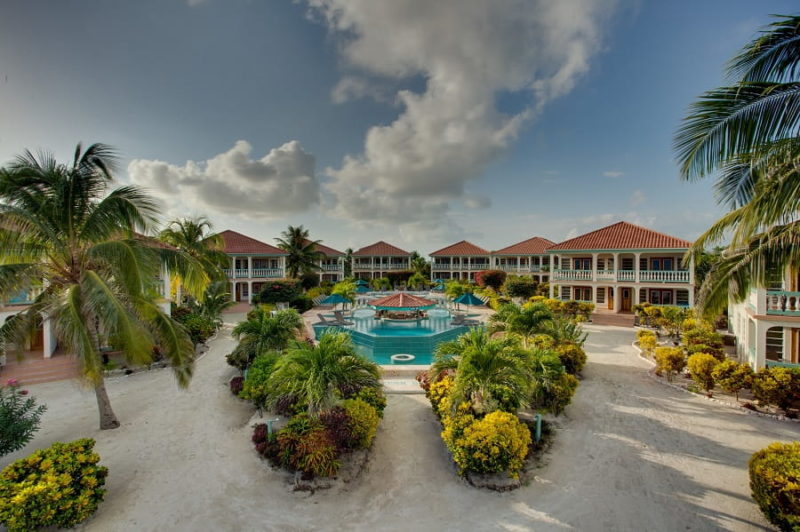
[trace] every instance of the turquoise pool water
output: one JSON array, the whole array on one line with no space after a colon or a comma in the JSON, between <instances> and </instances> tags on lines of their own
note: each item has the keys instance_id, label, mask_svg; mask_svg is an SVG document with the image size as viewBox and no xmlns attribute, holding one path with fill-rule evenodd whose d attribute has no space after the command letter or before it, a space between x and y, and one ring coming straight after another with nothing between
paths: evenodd
<instances>
[{"instance_id":1,"label":"turquoise pool water","mask_svg":"<svg viewBox=\"0 0 800 532\"><path fill-rule=\"evenodd\" d=\"M318 339L324 331L331 328L349 332L358 351L365 356L382 365L391 365L412 364L427 365L431 363L433 351L439 343L453 340L469 328L465 326L452 326L450 313L443 309L432 309L424 320L408 321L375 320L373 311L368 309L356 310L352 319L353 326L340 326L314 325L315 335ZM395 354L414 354L414 360L406 362L393 362L390 357Z\"/></svg>"}]
</instances>

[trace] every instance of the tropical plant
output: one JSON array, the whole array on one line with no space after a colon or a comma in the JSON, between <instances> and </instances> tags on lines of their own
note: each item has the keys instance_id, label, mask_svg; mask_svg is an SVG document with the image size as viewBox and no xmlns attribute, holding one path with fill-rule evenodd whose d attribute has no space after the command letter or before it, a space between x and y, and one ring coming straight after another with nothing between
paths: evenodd
<instances>
[{"instance_id":1,"label":"tropical plant","mask_svg":"<svg viewBox=\"0 0 800 532\"><path fill-rule=\"evenodd\" d=\"M201 301L192 300L188 307L195 313L208 318L214 322L217 327L222 326L222 312L236 304L230 297L227 281L216 281L209 284L204 292Z\"/></svg>"},{"instance_id":2,"label":"tropical plant","mask_svg":"<svg viewBox=\"0 0 800 532\"><path fill-rule=\"evenodd\" d=\"M472 285L465 281L462 282L461 280L454 279L446 282L445 285L445 294L448 298L452 300L457 298L466 293L472 293L474 288Z\"/></svg>"},{"instance_id":3,"label":"tropical plant","mask_svg":"<svg viewBox=\"0 0 800 532\"><path fill-rule=\"evenodd\" d=\"M660 375L666 372L667 380L671 381L673 376L683 370L686 364L686 356L683 350L677 347L655 347L656 374Z\"/></svg>"},{"instance_id":4,"label":"tropical plant","mask_svg":"<svg viewBox=\"0 0 800 532\"><path fill-rule=\"evenodd\" d=\"M480 271L475 274L475 281L478 286L483 287L489 287L496 291L500 290L506 280L507 274L501 270L483 270L485 271Z\"/></svg>"},{"instance_id":5,"label":"tropical plant","mask_svg":"<svg viewBox=\"0 0 800 532\"><path fill-rule=\"evenodd\" d=\"M274 370L276 364L281 356L280 352L274 351L266 351L255 357L247 369L247 372L238 395L243 398L251 401L259 408L263 408L266 404L270 395L269 380Z\"/></svg>"},{"instance_id":6,"label":"tropical plant","mask_svg":"<svg viewBox=\"0 0 800 532\"><path fill-rule=\"evenodd\" d=\"M28 307L6 323L0 331L5 345L22 346L31 337L42 317L47 315L60 346L66 351L77 355L84 377L93 384L100 414L100 427L104 429L119 427L105 388L101 348L109 345L121 351L127 362L136 365L150 363L155 347L169 359L181 387L188 385L193 369L194 346L183 328L158 306L157 279L163 269L181 278L185 289L192 295L201 295L210 278L200 263L183 251L163 245L134 231L147 232L152 228L159 211L152 199L135 186L122 186L108 193L116 156L109 147L96 143L84 151L78 144L72 164L61 164L45 152L38 157L26 152L0 171L0 298L4 300L35 283L41 283L44 289Z\"/></svg>"},{"instance_id":7,"label":"tropical plant","mask_svg":"<svg viewBox=\"0 0 800 532\"><path fill-rule=\"evenodd\" d=\"M392 284L390 280L386 277L381 277L379 278L375 278L370 280L370 286L373 290L378 291L384 291L392 289Z\"/></svg>"},{"instance_id":8,"label":"tropical plant","mask_svg":"<svg viewBox=\"0 0 800 532\"><path fill-rule=\"evenodd\" d=\"M344 267L343 274L345 279L351 278L352 274L352 267L353 249L348 247L345 251L344 262Z\"/></svg>"},{"instance_id":9,"label":"tropical plant","mask_svg":"<svg viewBox=\"0 0 800 532\"><path fill-rule=\"evenodd\" d=\"M98 465L100 457L93 449L96 441L89 439L81 439L68 443L57 442L47 448L38 450L29 456L11 463L0 474L0 522L11 532L24 532L46 528L71 528L84 521L95 513L105 494L104 486L108 471L106 467Z\"/></svg>"},{"instance_id":10,"label":"tropical plant","mask_svg":"<svg viewBox=\"0 0 800 532\"><path fill-rule=\"evenodd\" d=\"M716 186L719 201L732 209L696 240L689 253L696 258L708 247L727 239L729 243L718 261L710 269L699 291L697 303L705 315L714 316L727 305L729 297L742 302L752 286L767 287L772 273L800 265L800 223L797 219L800 196L798 169L800 162L800 90L800 16L779 16L762 34L747 45L729 64L728 73L734 80L733 84L706 92L692 107L676 137L675 145L683 179L696 180L719 171Z\"/></svg>"},{"instance_id":11,"label":"tropical plant","mask_svg":"<svg viewBox=\"0 0 800 532\"><path fill-rule=\"evenodd\" d=\"M252 299L253 303L262 304L289 303L302 295L302 289L299 281L295 279L276 279L262 284L260 293Z\"/></svg>"},{"instance_id":12,"label":"tropical plant","mask_svg":"<svg viewBox=\"0 0 800 532\"><path fill-rule=\"evenodd\" d=\"M372 443L377 431L378 426L380 422L380 417L376 409L371 405L360 399L347 399L342 402L342 406L345 410L348 416L349 420L348 424L352 439L352 448L357 449L361 449L368 448Z\"/></svg>"},{"instance_id":13,"label":"tropical plant","mask_svg":"<svg viewBox=\"0 0 800 532\"><path fill-rule=\"evenodd\" d=\"M0 456L22 449L33 437L34 433L38 431L41 417L46 410L46 405L38 405L33 397L27 396L28 392L20 388L16 380L10 379L5 386L0 386Z\"/></svg>"},{"instance_id":14,"label":"tropical plant","mask_svg":"<svg viewBox=\"0 0 800 532\"><path fill-rule=\"evenodd\" d=\"M750 388L753 375L753 370L749 365L730 360L726 360L719 363L713 370L712 375L715 382L724 390L735 395L736 400L738 400L738 395L741 389Z\"/></svg>"},{"instance_id":15,"label":"tropical plant","mask_svg":"<svg viewBox=\"0 0 800 532\"><path fill-rule=\"evenodd\" d=\"M527 299L536 295L536 291L538 283L529 277L523 276L509 275L506 279L503 285L503 290L509 297Z\"/></svg>"},{"instance_id":16,"label":"tropical plant","mask_svg":"<svg viewBox=\"0 0 800 532\"><path fill-rule=\"evenodd\" d=\"M587 356L585 352L579 345L568 342L557 343L554 349L567 373L573 375L580 373L585 366L587 360Z\"/></svg>"},{"instance_id":17,"label":"tropical plant","mask_svg":"<svg viewBox=\"0 0 800 532\"><path fill-rule=\"evenodd\" d=\"M335 284L331 291L331 294L337 294L342 296L349 301L354 302L357 291L357 285L351 280L345 280Z\"/></svg>"},{"instance_id":18,"label":"tropical plant","mask_svg":"<svg viewBox=\"0 0 800 532\"><path fill-rule=\"evenodd\" d=\"M714 370L720 361L712 355L705 353L697 353L688 357L686 364L690 375L695 382L703 388L707 393L714 389L715 383L713 375Z\"/></svg>"},{"instance_id":19,"label":"tropical plant","mask_svg":"<svg viewBox=\"0 0 800 532\"><path fill-rule=\"evenodd\" d=\"M760 370L752 376L752 393L754 397L760 404L765 405L777 406L786 411L800 398L800 375L797 371L783 367L767 367Z\"/></svg>"},{"instance_id":20,"label":"tropical plant","mask_svg":"<svg viewBox=\"0 0 800 532\"><path fill-rule=\"evenodd\" d=\"M220 234L213 233L213 225L205 216L191 218L181 218L170 221L158 236L160 240L189 255L200 264L210 279L222 282L224 287L228 288L222 268L229 267L230 259L224 252L224 242ZM177 301L182 302L181 277L176 276Z\"/></svg>"},{"instance_id":21,"label":"tropical plant","mask_svg":"<svg viewBox=\"0 0 800 532\"><path fill-rule=\"evenodd\" d=\"M269 380L269 395L268 404L274 405L284 397L290 396L307 407L309 414L314 415L321 411L334 405L342 396L365 387L377 387L379 383L379 370L377 365L358 354L348 333L329 331L323 334L318 345L314 346L304 343L296 343L279 359Z\"/></svg>"},{"instance_id":22,"label":"tropical plant","mask_svg":"<svg viewBox=\"0 0 800 532\"><path fill-rule=\"evenodd\" d=\"M504 303L506 304L499 305L494 314L489 317L489 328L490 332L508 331L510 322L521 313L521 307L513 303Z\"/></svg>"},{"instance_id":23,"label":"tropical plant","mask_svg":"<svg viewBox=\"0 0 800 532\"><path fill-rule=\"evenodd\" d=\"M524 347L528 348L528 343L531 337L543 331L543 328L546 323L552 320L552 314L548 307L542 303L531 303L524 306L519 313L511 315L506 327L507 331L518 335L522 338Z\"/></svg>"},{"instance_id":24,"label":"tropical plant","mask_svg":"<svg viewBox=\"0 0 800 532\"><path fill-rule=\"evenodd\" d=\"M783 531L795 531L800 529L800 476L800 442L795 441L787 443L775 442L753 454L749 462L749 474L752 496L768 521Z\"/></svg>"},{"instance_id":25,"label":"tropical plant","mask_svg":"<svg viewBox=\"0 0 800 532\"><path fill-rule=\"evenodd\" d=\"M235 326L231 333L240 342L235 349L236 357L251 361L261 354L271 351L280 351L286 349L299 332L303 331L305 326L301 316L293 309L277 311L271 311L269 307L259 306L248 314L248 318Z\"/></svg>"},{"instance_id":26,"label":"tropical plant","mask_svg":"<svg viewBox=\"0 0 800 532\"><path fill-rule=\"evenodd\" d=\"M424 286L427 282L427 278L421 274L415 272L408 280L408 285L417 289Z\"/></svg>"},{"instance_id":27,"label":"tropical plant","mask_svg":"<svg viewBox=\"0 0 800 532\"><path fill-rule=\"evenodd\" d=\"M275 239L278 244L278 247L287 253L285 260L287 275L291 278L296 279L305 273L318 271L320 269L319 262L324 259L324 254L317 249L317 245L322 241L312 241L309 237L309 231L301 225L296 227L290 225L287 229L281 233L281 237Z\"/></svg>"},{"instance_id":28,"label":"tropical plant","mask_svg":"<svg viewBox=\"0 0 800 532\"><path fill-rule=\"evenodd\" d=\"M555 415L559 415L569 404L578 386L578 381L574 376L567 373L560 359L556 353L548 350L537 350L532 353L530 369L531 398L530 405L533 409L551 412Z\"/></svg>"}]
</instances>

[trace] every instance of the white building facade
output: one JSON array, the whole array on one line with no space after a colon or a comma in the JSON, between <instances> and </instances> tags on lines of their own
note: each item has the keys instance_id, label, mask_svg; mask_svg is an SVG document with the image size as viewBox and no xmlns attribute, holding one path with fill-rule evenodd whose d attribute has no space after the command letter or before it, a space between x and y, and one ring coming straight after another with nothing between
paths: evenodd
<instances>
[{"instance_id":1,"label":"white building facade","mask_svg":"<svg viewBox=\"0 0 800 532\"><path fill-rule=\"evenodd\" d=\"M352 276L358 279L374 279L385 277L387 273L406 270L410 270L411 253L383 241L380 241L355 251L352 255Z\"/></svg>"},{"instance_id":2,"label":"white building facade","mask_svg":"<svg viewBox=\"0 0 800 532\"><path fill-rule=\"evenodd\" d=\"M492 260L490 252L467 241L461 241L431 253L431 280L439 279L443 280L458 279L473 280L477 272L492 268Z\"/></svg>"},{"instance_id":3,"label":"white building facade","mask_svg":"<svg viewBox=\"0 0 800 532\"><path fill-rule=\"evenodd\" d=\"M230 267L223 270L231 285L231 296L234 301L250 302L253 294L259 292L262 285L272 279L283 278L285 274L285 260L286 254L283 250L237 232L228 230L219 233L224 243L223 251L231 258Z\"/></svg>"}]
</instances>

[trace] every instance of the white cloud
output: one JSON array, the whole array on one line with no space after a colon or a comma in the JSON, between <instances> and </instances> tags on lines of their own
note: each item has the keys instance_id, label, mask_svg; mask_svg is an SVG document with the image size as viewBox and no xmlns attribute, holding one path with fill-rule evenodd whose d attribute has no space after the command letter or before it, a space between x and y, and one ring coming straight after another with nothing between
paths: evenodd
<instances>
[{"instance_id":1,"label":"white cloud","mask_svg":"<svg viewBox=\"0 0 800 532\"><path fill-rule=\"evenodd\" d=\"M642 190L637 189L632 192L629 202L631 206L635 207L642 204L646 201L646 196Z\"/></svg>"},{"instance_id":2,"label":"white cloud","mask_svg":"<svg viewBox=\"0 0 800 532\"><path fill-rule=\"evenodd\" d=\"M491 198L481 195L466 195L463 200L464 205L468 208L473 209L483 209L487 208L491 206Z\"/></svg>"},{"instance_id":3,"label":"white cloud","mask_svg":"<svg viewBox=\"0 0 800 532\"><path fill-rule=\"evenodd\" d=\"M273 218L306 210L319 201L319 184L315 174L315 158L303 149L298 141L292 141L272 150L261 159L251 159L252 146L247 142L241 139L229 150L214 156L201 163L190 161L180 166L157 160L138 159L131 161L128 167L128 174L133 183L148 188L157 196L165 200L169 207L179 206L185 213L187 207L202 211L209 210L220 213L238 214L250 218Z\"/></svg>"},{"instance_id":4,"label":"white cloud","mask_svg":"<svg viewBox=\"0 0 800 532\"><path fill-rule=\"evenodd\" d=\"M619 178L623 176L624 174L623 172L616 170L612 170L608 171L605 171L601 174L605 177L612 178Z\"/></svg>"},{"instance_id":5,"label":"white cloud","mask_svg":"<svg viewBox=\"0 0 800 532\"><path fill-rule=\"evenodd\" d=\"M466 185L481 176L487 165L499 157L546 103L569 92L589 67L589 58L600 48L600 26L614 0L509 0L500 2L492 0L396 0L381 2L370 0L307 0L311 16L327 25L339 47L346 73L332 94L336 102L370 94L367 80L396 81L423 78L426 87L420 92L398 90L394 99L401 105L402 111L393 123L373 127L367 132L362 153L345 157L340 167L325 170L332 181L326 185L334 215L351 220L382 220L396 225L420 219L440 223L447 217L451 201L460 197L466 206L482 203L465 194ZM532 95L532 104L514 114L503 114L494 106L497 93L526 91Z\"/></svg>"}]
</instances>

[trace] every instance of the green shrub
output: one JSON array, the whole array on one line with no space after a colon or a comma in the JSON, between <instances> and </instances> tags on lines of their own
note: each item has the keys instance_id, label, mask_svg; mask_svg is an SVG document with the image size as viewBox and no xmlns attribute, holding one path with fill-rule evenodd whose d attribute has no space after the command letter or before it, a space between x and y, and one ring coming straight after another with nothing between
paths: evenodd
<instances>
[{"instance_id":1,"label":"green shrub","mask_svg":"<svg viewBox=\"0 0 800 532\"><path fill-rule=\"evenodd\" d=\"M749 473L752 496L768 521L783 531L795 531L800 530L800 442L783 443L776 442L761 450L754 453L749 462Z\"/></svg>"},{"instance_id":2,"label":"green shrub","mask_svg":"<svg viewBox=\"0 0 800 532\"><path fill-rule=\"evenodd\" d=\"M240 397L250 400L260 408L264 407L269 396L268 380L272 373L275 365L281 355L277 352L273 351L257 356L249 367L244 382Z\"/></svg>"},{"instance_id":3,"label":"green shrub","mask_svg":"<svg viewBox=\"0 0 800 532\"><path fill-rule=\"evenodd\" d=\"M587 356L584 350L576 344L570 343L562 343L555 348L555 352L556 352L567 373L574 375L581 372L587 361Z\"/></svg>"},{"instance_id":4,"label":"green shrub","mask_svg":"<svg viewBox=\"0 0 800 532\"><path fill-rule=\"evenodd\" d=\"M522 469L531 443L530 429L513 414L496 410L479 419L475 419L468 415L460 414L445 418L445 429L441 435L451 452L460 472L491 473L507 472L511 477L517 477ZM464 425L455 430L448 426L454 424Z\"/></svg>"},{"instance_id":5,"label":"green shrub","mask_svg":"<svg viewBox=\"0 0 800 532\"><path fill-rule=\"evenodd\" d=\"M740 390L751 386L753 374L752 368L748 365L739 363L732 360L726 360L719 363L713 370L712 375L715 382L724 390L735 395L735 397L738 401L738 395Z\"/></svg>"},{"instance_id":6,"label":"green shrub","mask_svg":"<svg viewBox=\"0 0 800 532\"><path fill-rule=\"evenodd\" d=\"M687 358L687 364L688 370L693 380L707 392L713 390L715 384L713 376L713 372L719 361L716 357L706 353L696 353Z\"/></svg>"},{"instance_id":7,"label":"green shrub","mask_svg":"<svg viewBox=\"0 0 800 532\"><path fill-rule=\"evenodd\" d=\"M314 427L304 432L287 427L278 432L277 440L283 465L291 469L300 471L315 476L329 477L335 475L341 463L337 459L337 449L328 432L323 427Z\"/></svg>"},{"instance_id":8,"label":"green shrub","mask_svg":"<svg viewBox=\"0 0 800 532\"><path fill-rule=\"evenodd\" d=\"M180 321L186 329L194 345L204 343L207 339L213 335L216 330L216 323L212 317L191 313L182 317Z\"/></svg>"},{"instance_id":9,"label":"green shrub","mask_svg":"<svg viewBox=\"0 0 800 532\"><path fill-rule=\"evenodd\" d=\"M366 402L360 399L349 399L342 402L343 407L347 413L350 419L350 430L355 443L355 448L366 448L370 446L375 436L380 420L377 410L372 406Z\"/></svg>"},{"instance_id":10,"label":"green shrub","mask_svg":"<svg viewBox=\"0 0 800 532\"><path fill-rule=\"evenodd\" d=\"M305 294L301 294L290 301L289 304L290 307L296 310L301 314L313 308L314 304L312 298Z\"/></svg>"},{"instance_id":11,"label":"green shrub","mask_svg":"<svg viewBox=\"0 0 800 532\"><path fill-rule=\"evenodd\" d=\"M47 406L37 405L34 397L26 397L28 390L21 390L16 380L10 379L5 387L0 387L0 456L22 449L32 438L34 434L39 428L41 415L45 412Z\"/></svg>"},{"instance_id":12,"label":"green shrub","mask_svg":"<svg viewBox=\"0 0 800 532\"><path fill-rule=\"evenodd\" d=\"M769 368L763 368L753 375L752 382L752 393L755 398L760 404L765 405L777 406L785 411L797 400L800 389L800 380L797 373L789 368L779 367L773 367Z\"/></svg>"},{"instance_id":13,"label":"green shrub","mask_svg":"<svg viewBox=\"0 0 800 532\"><path fill-rule=\"evenodd\" d=\"M387 400L382 388L364 387L353 397L361 400L375 408L380 418L382 418L387 404Z\"/></svg>"},{"instance_id":14,"label":"green shrub","mask_svg":"<svg viewBox=\"0 0 800 532\"><path fill-rule=\"evenodd\" d=\"M688 352L692 354L699 352L703 352L714 355L721 360L724 359L724 344L722 336L714 330L713 325L705 321L689 319L690 324L695 323L694 327L683 330L682 337L682 342Z\"/></svg>"},{"instance_id":15,"label":"green shrub","mask_svg":"<svg viewBox=\"0 0 800 532\"><path fill-rule=\"evenodd\" d=\"M98 465L100 458L93 450L95 442L91 439L81 439L68 443L58 442L47 448L39 450L27 457L13 462L0 473L0 521L12 532L28 531L48 527L71 528L93 515L104 498L107 468Z\"/></svg>"},{"instance_id":16,"label":"green shrub","mask_svg":"<svg viewBox=\"0 0 800 532\"><path fill-rule=\"evenodd\" d=\"M639 343L639 347L648 355L652 355L654 351L658 345L658 340L656 335L654 332L647 330L639 330L637 333L637 338Z\"/></svg>"},{"instance_id":17,"label":"green shrub","mask_svg":"<svg viewBox=\"0 0 800 532\"><path fill-rule=\"evenodd\" d=\"M528 299L536 294L537 282L530 278L522 276L510 275L506 279L502 289L508 297Z\"/></svg>"},{"instance_id":18,"label":"green shrub","mask_svg":"<svg viewBox=\"0 0 800 532\"><path fill-rule=\"evenodd\" d=\"M315 272L308 272L301 275L300 280L300 284L303 289L307 291L314 288L318 287L320 285L320 281L319 274Z\"/></svg>"},{"instance_id":19,"label":"green shrub","mask_svg":"<svg viewBox=\"0 0 800 532\"><path fill-rule=\"evenodd\" d=\"M667 378L670 382L674 375L682 371L686 364L686 356L681 348L673 347L658 347L655 349L656 373L659 375L666 373Z\"/></svg>"},{"instance_id":20,"label":"green shrub","mask_svg":"<svg viewBox=\"0 0 800 532\"><path fill-rule=\"evenodd\" d=\"M489 287L496 291L500 290L506 280L507 274L501 270L483 270L485 271L480 271L475 274L475 283L481 287Z\"/></svg>"},{"instance_id":21,"label":"green shrub","mask_svg":"<svg viewBox=\"0 0 800 532\"><path fill-rule=\"evenodd\" d=\"M300 281L292 279L276 279L263 284L260 293L253 297L253 303L269 304L280 303L287 303L292 301L302 294Z\"/></svg>"},{"instance_id":22,"label":"green shrub","mask_svg":"<svg viewBox=\"0 0 800 532\"><path fill-rule=\"evenodd\" d=\"M454 386L454 379L448 375L438 381L430 383L426 395L430 401L433 409L437 415L441 416L444 406L443 404L450 394Z\"/></svg>"}]
</instances>

